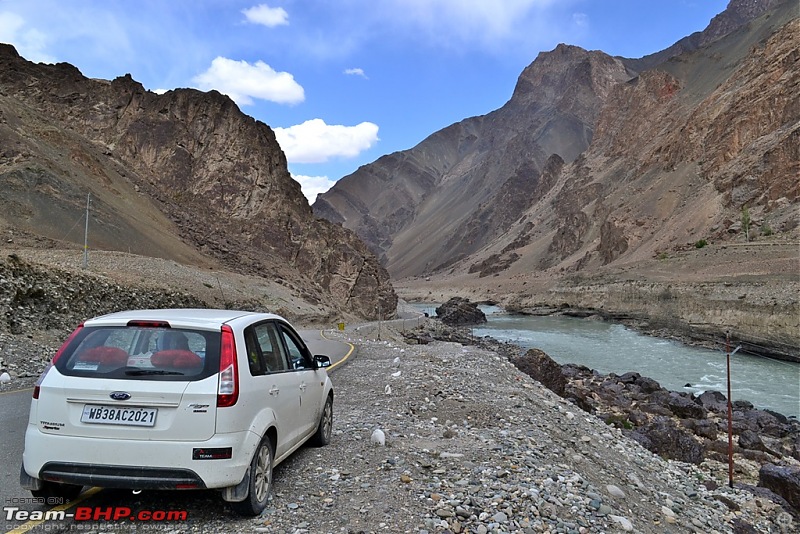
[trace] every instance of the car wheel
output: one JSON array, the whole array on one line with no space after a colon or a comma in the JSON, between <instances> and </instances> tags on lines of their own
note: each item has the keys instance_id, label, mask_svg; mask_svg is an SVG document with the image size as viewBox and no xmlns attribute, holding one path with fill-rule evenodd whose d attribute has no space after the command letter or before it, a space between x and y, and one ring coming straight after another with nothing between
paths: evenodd
<instances>
[{"instance_id":1,"label":"car wheel","mask_svg":"<svg viewBox=\"0 0 800 534\"><path fill-rule=\"evenodd\" d=\"M56 498L62 498L70 501L76 498L80 493L83 487L78 485L52 482L48 481L42 481L42 488L38 490L30 490L33 497L46 499L55 497Z\"/></svg>"},{"instance_id":2,"label":"car wheel","mask_svg":"<svg viewBox=\"0 0 800 534\"><path fill-rule=\"evenodd\" d=\"M230 503L232 508L238 515L253 516L260 514L266 507L272 487L273 477L273 465L274 453L271 441L265 436L259 445L251 461L248 495L243 501Z\"/></svg>"},{"instance_id":3,"label":"car wheel","mask_svg":"<svg viewBox=\"0 0 800 534\"><path fill-rule=\"evenodd\" d=\"M333 398L328 396L321 415L317 429L311 440L314 445L319 446L324 446L329 444L331 438L333 422Z\"/></svg>"}]
</instances>

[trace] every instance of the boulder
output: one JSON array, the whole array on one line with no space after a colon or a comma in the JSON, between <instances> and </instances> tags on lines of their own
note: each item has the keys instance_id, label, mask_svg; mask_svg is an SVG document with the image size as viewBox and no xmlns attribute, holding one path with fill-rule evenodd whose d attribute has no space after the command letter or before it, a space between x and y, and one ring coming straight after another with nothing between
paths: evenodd
<instances>
[{"instance_id":1,"label":"boulder","mask_svg":"<svg viewBox=\"0 0 800 534\"><path fill-rule=\"evenodd\" d=\"M681 426L692 431L695 435L709 440L714 441L718 435L719 429L717 422L707 419L693 419L682 419L680 422Z\"/></svg>"},{"instance_id":2,"label":"boulder","mask_svg":"<svg viewBox=\"0 0 800 534\"><path fill-rule=\"evenodd\" d=\"M647 377L640 376L635 379L634 384L638 386L642 392L647 393L652 393L661 389L660 384L655 380L651 378Z\"/></svg>"},{"instance_id":3,"label":"boulder","mask_svg":"<svg viewBox=\"0 0 800 534\"><path fill-rule=\"evenodd\" d=\"M774 437L780 437L786 435L788 429L786 424L781 423L780 419L771 413L760 409L754 409L743 412L744 419L750 421L752 426L758 429L759 433Z\"/></svg>"},{"instance_id":4,"label":"boulder","mask_svg":"<svg viewBox=\"0 0 800 534\"><path fill-rule=\"evenodd\" d=\"M573 382L567 382L564 392L563 397L569 400L583 410L589 413L595 413L600 404L594 397L591 390L577 385Z\"/></svg>"},{"instance_id":5,"label":"boulder","mask_svg":"<svg viewBox=\"0 0 800 534\"><path fill-rule=\"evenodd\" d=\"M538 349L530 349L523 355L511 360L516 367L529 376L540 382L546 387L558 395L563 397L565 393L565 389L567 380L562 373L560 365L551 358L544 352Z\"/></svg>"},{"instance_id":6,"label":"boulder","mask_svg":"<svg viewBox=\"0 0 800 534\"><path fill-rule=\"evenodd\" d=\"M583 365L572 363L569 363L562 365L562 373L565 377L570 380L575 380L587 378L592 376L592 370L589 368Z\"/></svg>"},{"instance_id":7,"label":"boulder","mask_svg":"<svg viewBox=\"0 0 800 534\"><path fill-rule=\"evenodd\" d=\"M649 421L649 417L643 412L638 410L630 410L628 413L628 420L635 426L641 426L645 425Z\"/></svg>"},{"instance_id":8,"label":"boulder","mask_svg":"<svg viewBox=\"0 0 800 534\"><path fill-rule=\"evenodd\" d=\"M706 391L696 397L695 401L708 410L720 413L727 413L727 399L724 394L717 391Z\"/></svg>"},{"instance_id":9,"label":"boulder","mask_svg":"<svg viewBox=\"0 0 800 534\"><path fill-rule=\"evenodd\" d=\"M471 302L467 299L459 297L453 297L448 301L435 309L437 316L443 323L453 326L463 326L479 324L487 322L485 314L478 308L477 304Z\"/></svg>"},{"instance_id":10,"label":"boulder","mask_svg":"<svg viewBox=\"0 0 800 534\"><path fill-rule=\"evenodd\" d=\"M671 392L668 399L667 404L670 410L679 418L705 419L707 413L706 409L689 398L679 393Z\"/></svg>"},{"instance_id":11,"label":"boulder","mask_svg":"<svg viewBox=\"0 0 800 534\"><path fill-rule=\"evenodd\" d=\"M671 416L673 415L670 409L664 406L663 404L655 402L644 402L639 405L640 409L644 412L661 416Z\"/></svg>"},{"instance_id":12,"label":"boulder","mask_svg":"<svg viewBox=\"0 0 800 534\"><path fill-rule=\"evenodd\" d=\"M800 514L800 467L779 466L769 463L761 467L759 474L759 480L758 485L768 489L785 499L790 506L792 506Z\"/></svg>"},{"instance_id":13,"label":"boulder","mask_svg":"<svg viewBox=\"0 0 800 534\"><path fill-rule=\"evenodd\" d=\"M628 372L618 377L619 382L626 384L632 384L636 382L636 380L641 378L640 374L636 372Z\"/></svg>"},{"instance_id":14,"label":"boulder","mask_svg":"<svg viewBox=\"0 0 800 534\"><path fill-rule=\"evenodd\" d=\"M638 428L631 433L631 437L652 452L665 458L677 460L688 463L699 464L704 460L704 447L688 433L680 429L673 421L666 417L657 417L650 423Z\"/></svg>"},{"instance_id":15,"label":"boulder","mask_svg":"<svg viewBox=\"0 0 800 534\"><path fill-rule=\"evenodd\" d=\"M767 449L759 434L751 430L746 430L740 434L738 440L739 445L742 449L762 451L767 453Z\"/></svg>"}]
</instances>

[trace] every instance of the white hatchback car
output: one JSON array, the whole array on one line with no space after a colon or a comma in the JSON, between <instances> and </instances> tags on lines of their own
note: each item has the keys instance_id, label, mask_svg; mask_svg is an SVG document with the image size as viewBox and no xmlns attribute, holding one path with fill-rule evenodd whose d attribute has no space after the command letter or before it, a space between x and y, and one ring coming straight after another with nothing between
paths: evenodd
<instances>
[{"instance_id":1,"label":"white hatchback car","mask_svg":"<svg viewBox=\"0 0 800 534\"><path fill-rule=\"evenodd\" d=\"M333 416L333 388L325 368L331 365L327 356L313 356L292 326L278 315L238 311L199 309L122 311L87 320L69 336L35 386L27 430L20 478L22 486L37 496L75 497L83 486L141 489L190 489L221 488L223 498L241 515L256 515L266 507L272 483L272 469L309 439L319 446L330 442Z\"/></svg>"}]
</instances>

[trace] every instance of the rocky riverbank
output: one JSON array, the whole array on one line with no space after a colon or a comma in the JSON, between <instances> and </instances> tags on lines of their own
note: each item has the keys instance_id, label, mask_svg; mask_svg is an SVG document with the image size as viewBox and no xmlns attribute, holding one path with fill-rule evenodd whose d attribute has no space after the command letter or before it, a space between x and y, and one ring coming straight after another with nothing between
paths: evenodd
<instances>
[{"instance_id":1,"label":"rocky riverbank","mask_svg":"<svg viewBox=\"0 0 800 534\"><path fill-rule=\"evenodd\" d=\"M527 350L488 338L474 338L465 330L430 322L428 329L412 332L408 338L421 342L439 339L477 345L504 355L519 369L579 408L618 428L652 452L663 457L704 466L717 480L709 480L709 485L718 485L728 478L727 400L721 393L710 391L698 396L689 393L668 391L653 380L635 373L605 375L576 364L560 365L539 349ZM777 499L798 515L800 508L800 422L772 411L755 409L750 402L736 400L732 405L732 448L734 463L733 479L746 484L767 488L781 496Z\"/></svg>"}]
</instances>

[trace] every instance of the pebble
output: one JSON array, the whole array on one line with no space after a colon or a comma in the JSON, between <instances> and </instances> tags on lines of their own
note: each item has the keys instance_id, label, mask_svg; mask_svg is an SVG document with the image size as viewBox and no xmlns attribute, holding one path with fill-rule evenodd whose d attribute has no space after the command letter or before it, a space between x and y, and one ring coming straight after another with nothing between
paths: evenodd
<instances>
[{"instance_id":1,"label":"pebble","mask_svg":"<svg viewBox=\"0 0 800 534\"><path fill-rule=\"evenodd\" d=\"M625 493L618 487L615 485L608 484L606 488L608 492L612 497L623 498L625 497Z\"/></svg>"}]
</instances>

